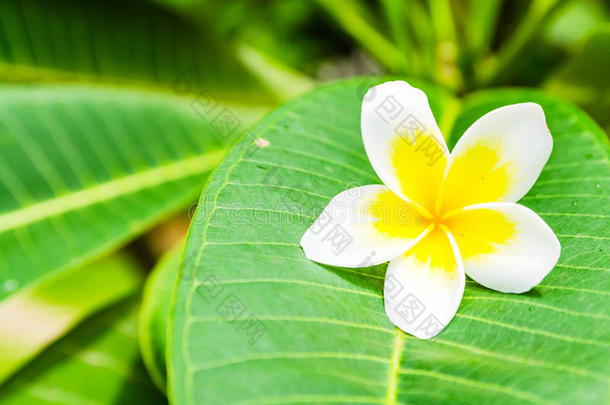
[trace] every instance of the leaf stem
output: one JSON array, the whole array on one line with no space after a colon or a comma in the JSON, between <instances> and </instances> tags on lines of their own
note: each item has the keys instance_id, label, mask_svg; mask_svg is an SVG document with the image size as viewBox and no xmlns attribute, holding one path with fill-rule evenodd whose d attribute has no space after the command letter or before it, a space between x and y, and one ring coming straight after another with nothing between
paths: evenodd
<instances>
[{"instance_id":1,"label":"leaf stem","mask_svg":"<svg viewBox=\"0 0 610 405\"><path fill-rule=\"evenodd\" d=\"M483 62L480 69L477 73L477 84L482 87L505 80L509 72L513 68L515 63L525 49L532 44L538 34L548 20L560 6L566 2L566 0L535 0L530 6L524 20L504 43L496 55L496 56Z\"/></svg>"},{"instance_id":2,"label":"leaf stem","mask_svg":"<svg viewBox=\"0 0 610 405\"><path fill-rule=\"evenodd\" d=\"M241 42L236 45L236 55L240 62L262 82L262 84L281 100L288 100L309 90L315 85L315 81L304 74L295 70L255 48Z\"/></svg>"},{"instance_id":3,"label":"leaf stem","mask_svg":"<svg viewBox=\"0 0 610 405\"><path fill-rule=\"evenodd\" d=\"M462 78L461 73L457 66L457 57L459 53L457 38L456 29L452 7L449 0L428 0L432 24L433 25L436 39L434 57L435 62L434 67L434 75L437 81L453 89L459 88L462 84Z\"/></svg>"},{"instance_id":4,"label":"leaf stem","mask_svg":"<svg viewBox=\"0 0 610 405\"><path fill-rule=\"evenodd\" d=\"M419 52L414 46L412 39L408 30L405 12L408 2L400 0L381 0L383 9L391 30L393 39L402 53L405 57L405 67L406 73L411 73L418 75L421 70L421 65Z\"/></svg>"},{"instance_id":5,"label":"leaf stem","mask_svg":"<svg viewBox=\"0 0 610 405\"><path fill-rule=\"evenodd\" d=\"M493 38L493 30L497 21L501 4L501 0L494 0L480 1L472 0L467 11L467 19L464 26L465 41L473 59L475 59L487 52Z\"/></svg>"},{"instance_id":6,"label":"leaf stem","mask_svg":"<svg viewBox=\"0 0 610 405\"><path fill-rule=\"evenodd\" d=\"M434 36L430 28L432 24L429 13L419 1L408 1L409 7L405 7L405 12L409 26L412 30L415 39L419 46L420 52L420 58L419 63L421 71L420 77L431 79L435 59L434 50Z\"/></svg>"},{"instance_id":7,"label":"leaf stem","mask_svg":"<svg viewBox=\"0 0 610 405\"><path fill-rule=\"evenodd\" d=\"M346 32L359 42L361 46L388 69L394 72L406 72L406 57L392 42L387 39L367 22L360 14L352 2L345 0L317 0L327 11L342 27Z\"/></svg>"}]
</instances>

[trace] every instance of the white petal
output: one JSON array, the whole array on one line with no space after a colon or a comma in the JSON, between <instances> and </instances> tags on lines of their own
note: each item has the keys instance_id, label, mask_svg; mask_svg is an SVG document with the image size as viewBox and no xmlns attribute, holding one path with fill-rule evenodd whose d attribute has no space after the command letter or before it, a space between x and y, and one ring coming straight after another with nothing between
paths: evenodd
<instances>
[{"instance_id":1,"label":"white petal","mask_svg":"<svg viewBox=\"0 0 610 405\"><path fill-rule=\"evenodd\" d=\"M347 190L334 197L316 221L306 232L300 242L307 257L314 261L330 265L345 267L365 267L383 263L403 253L422 237L428 223L411 204L401 199L384 185L368 185Z\"/></svg>"},{"instance_id":2,"label":"white petal","mask_svg":"<svg viewBox=\"0 0 610 405\"><path fill-rule=\"evenodd\" d=\"M465 278L461 259L457 248L451 234L442 229L437 227L405 254L391 261L386 274L384 290L384 297L385 309L391 321L402 330L421 339L428 339L439 333L453 318L460 304L464 290Z\"/></svg>"},{"instance_id":3,"label":"white petal","mask_svg":"<svg viewBox=\"0 0 610 405\"><path fill-rule=\"evenodd\" d=\"M438 188L444 174L448 154L448 150L428 103L425 93L403 81L392 81L370 88L363 100L361 115L361 127L364 146L369 159L378 176L391 190L404 199L408 199L432 211Z\"/></svg>"},{"instance_id":4,"label":"white petal","mask_svg":"<svg viewBox=\"0 0 610 405\"><path fill-rule=\"evenodd\" d=\"M523 293L534 287L551 271L558 261L561 248L557 238L549 226L532 210L516 203L487 203L467 207L460 213L445 220L446 225L450 228L456 240L462 256L466 274L483 286L503 292L514 293Z\"/></svg>"},{"instance_id":5,"label":"white petal","mask_svg":"<svg viewBox=\"0 0 610 405\"><path fill-rule=\"evenodd\" d=\"M486 114L470 126L455 146L449 159L442 211L444 212L474 204L501 201L516 202L528 192L535 182L552 152L552 138L547 126L542 108L536 103L523 103L498 108Z\"/></svg>"}]
</instances>

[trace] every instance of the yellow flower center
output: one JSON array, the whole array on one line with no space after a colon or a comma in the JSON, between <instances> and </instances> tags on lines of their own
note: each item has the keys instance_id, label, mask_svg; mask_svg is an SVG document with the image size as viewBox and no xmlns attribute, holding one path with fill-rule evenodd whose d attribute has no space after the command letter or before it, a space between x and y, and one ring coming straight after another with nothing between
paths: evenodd
<instances>
[{"instance_id":1,"label":"yellow flower center","mask_svg":"<svg viewBox=\"0 0 610 405\"><path fill-rule=\"evenodd\" d=\"M510 187L514 174L514 166L502 161L503 152L501 145L480 142L469 148L467 152L454 158L450 171L445 178L448 156L445 149L441 147L432 135L419 132L408 136L399 134L392 143L391 160L402 192L412 203L403 201L392 192L382 192L371 205L371 213L378 219L375 224L376 229L388 237L413 237L428 229L426 236L418 243L429 246L428 251L437 245L441 246L447 231L455 238L462 258L466 259L493 252L497 245L506 243L515 233L515 225L500 213L488 209L462 210L469 205L500 200ZM447 255L440 250L438 254Z\"/></svg>"}]
</instances>

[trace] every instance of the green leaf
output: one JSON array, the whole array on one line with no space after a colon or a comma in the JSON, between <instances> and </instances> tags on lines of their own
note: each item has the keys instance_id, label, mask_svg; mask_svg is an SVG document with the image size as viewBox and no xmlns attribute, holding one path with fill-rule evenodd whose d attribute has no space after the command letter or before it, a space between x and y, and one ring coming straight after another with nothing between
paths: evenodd
<instances>
[{"instance_id":1,"label":"green leaf","mask_svg":"<svg viewBox=\"0 0 610 405\"><path fill-rule=\"evenodd\" d=\"M196 96L196 90L205 90L218 99L229 102L268 104L274 100L265 89L235 58L230 47L207 31L153 4L143 1L131 2L94 0L84 3L79 0L64 0L51 6L44 0L7 0L0 3L0 80L6 82L24 81L47 82L94 82L117 86L144 87L181 93L190 90L192 98Z\"/></svg>"},{"instance_id":2,"label":"green leaf","mask_svg":"<svg viewBox=\"0 0 610 405\"><path fill-rule=\"evenodd\" d=\"M149 379L139 357L136 329L137 301L133 299L110 308L87 321L66 337L49 348L31 364L23 369L5 385L0 388L0 402L4 405L73 405L150 404L168 404L166 400Z\"/></svg>"},{"instance_id":3,"label":"green leaf","mask_svg":"<svg viewBox=\"0 0 610 405\"><path fill-rule=\"evenodd\" d=\"M146 281L139 317L139 339L142 356L147 369L155 383L162 391L166 391L166 359L168 318L170 313L170 307L177 275L185 243L181 242L162 257Z\"/></svg>"},{"instance_id":4,"label":"green leaf","mask_svg":"<svg viewBox=\"0 0 610 405\"><path fill-rule=\"evenodd\" d=\"M0 100L0 142L2 149L0 160L0 300L35 281L58 272L80 266L111 251L190 202L199 193L208 173L216 164L224 152L216 131L193 110L186 100L161 96L147 92L105 90L95 87L49 86L41 88L4 86Z\"/></svg>"},{"instance_id":5,"label":"green leaf","mask_svg":"<svg viewBox=\"0 0 610 405\"><path fill-rule=\"evenodd\" d=\"M197 107L205 120L217 123L229 118L246 128L284 96L283 91L291 84L286 77L282 85L271 86L239 61L233 46L217 37L206 27L179 16L157 5L144 1L130 2L95 0L84 3L79 0L64 0L50 7L46 0L7 0L0 3L0 82L18 82L95 84L106 87L130 89L145 92L153 91L170 98L179 96Z\"/></svg>"},{"instance_id":6,"label":"green leaf","mask_svg":"<svg viewBox=\"0 0 610 405\"><path fill-rule=\"evenodd\" d=\"M0 359L0 383L8 376L85 318L100 309L134 294L143 282L141 270L130 257L124 254L116 254L84 268L71 269L33 284L19 293L0 303Z\"/></svg>"},{"instance_id":7,"label":"green leaf","mask_svg":"<svg viewBox=\"0 0 610 405\"><path fill-rule=\"evenodd\" d=\"M536 91L507 91L482 93L466 100L453 132L459 135L469 123L494 107L526 100L535 101L543 105L555 144L552 156L537 184L522 202L537 210L553 228L563 245L560 263L540 285L527 294L511 295L488 290L469 280L457 316L440 335L431 340L417 340L395 329L385 314L382 295L385 265L362 269L345 269L321 265L308 260L298 245L302 235L334 195L351 186L380 183L364 153L360 132L361 80L349 80L320 88L275 110L252 130L269 141L269 147L253 150L250 141L243 141L229 152L211 178L190 230L175 297L169 344L169 388L171 402L177 405L208 403L464 403L607 403L610 377L610 265L608 228L610 185L609 145L602 131L590 118L568 103ZM416 82L427 92L437 120L442 121L446 105L456 104L444 92ZM252 314L263 324L263 333L253 340L249 319ZM234 303L234 312L246 308L236 321L223 319L227 303Z\"/></svg>"}]
</instances>

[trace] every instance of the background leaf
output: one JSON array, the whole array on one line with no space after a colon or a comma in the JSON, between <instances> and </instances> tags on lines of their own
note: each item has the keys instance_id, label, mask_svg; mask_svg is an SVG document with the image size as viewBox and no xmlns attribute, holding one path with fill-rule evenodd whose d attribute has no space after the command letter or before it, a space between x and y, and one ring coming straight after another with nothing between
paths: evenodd
<instances>
[{"instance_id":1,"label":"background leaf","mask_svg":"<svg viewBox=\"0 0 610 405\"><path fill-rule=\"evenodd\" d=\"M86 317L99 310L134 294L143 281L143 274L140 267L126 254L116 254L83 268L71 269L36 283L0 303L0 359L0 382L36 355L51 343L63 335Z\"/></svg>"},{"instance_id":2,"label":"background leaf","mask_svg":"<svg viewBox=\"0 0 610 405\"><path fill-rule=\"evenodd\" d=\"M0 402L7 405L59 405L130 404L139 403L155 405L167 403L166 399L160 394L148 377L139 357L136 329L137 302L133 299L107 309L81 325L69 335L49 348L32 364L24 368L7 383L0 388Z\"/></svg>"},{"instance_id":3,"label":"background leaf","mask_svg":"<svg viewBox=\"0 0 610 405\"><path fill-rule=\"evenodd\" d=\"M101 1L59 0L51 4L43 0L7 0L0 3L0 80L5 81L63 82L69 81L102 83L115 86L146 87L163 91L176 91L181 94L187 90L206 90L222 101L244 103L270 103L274 100L261 84L235 59L230 46L203 28L145 1Z\"/></svg>"},{"instance_id":4,"label":"background leaf","mask_svg":"<svg viewBox=\"0 0 610 405\"><path fill-rule=\"evenodd\" d=\"M610 23L601 25L587 36L580 47L549 79L545 85L549 91L562 95L585 107L594 118L606 129L610 128L610 118L607 113L610 107L610 78L607 73L610 62Z\"/></svg>"},{"instance_id":5,"label":"background leaf","mask_svg":"<svg viewBox=\"0 0 610 405\"><path fill-rule=\"evenodd\" d=\"M153 93L106 90L94 87L49 86L40 88L18 87L3 87L0 103L0 142L3 152L0 158L0 265L0 300L34 281L58 271L77 267L114 249L178 209L182 208L199 193L207 175L224 152L221 142L208 122L195 113L183 99L157 96Z\"/></svg>"},{"instance_id":6,"label":"background leaf","mask_svg":"<svg viewBox=\"0 0 610 405\"><path fill-rule=\"evenodd\" d=\"M364 153L360 133L361 80L350 80L323 87L277 109L252 130L269 141L269 146L258 150L245 140L231 150L210 179L190 230L175 297L170 336L169 383L171 400L177 405L213 402L236 403L501 403L599 403L608 401L610 340L608 228L607 224L610 171L608 142L600 128L575 106L539 92L517 90L481 93L466 99L452 133L459 134L475 119L496 106L531 100L542 104L554 139L554 151L540 178L523 202L537 210L555 230L563 246L559 264L540 285L527 294L511 295L490 291L469 280L457 317L439 336L426 342L412 338L393 327L384 312L382 294L385 265L363 269L343 269L309 262L298 245L300 237L334 195L351 186L379 183ZM419 83L413 84L426 90L437 120L443 122L449 107L456 105L445 92ZM253 315L263 324L263 331L253 343L249 325ZM226 311L229 302L239 318Z\"/></svg>"},{"instance_id":7,"label":"background leaf","mask_svg":"<svg viewBox=\"0 0 610 405\"><path fill-rule=\"evenodd\" d=\"M168 320L173 293L180 262L185 244L181 242L164 255L152 271L146 282L139 317L139 342L144 363L154 382L162 391L166 391L166 359Z\"/></svg>"}]
</instances>

